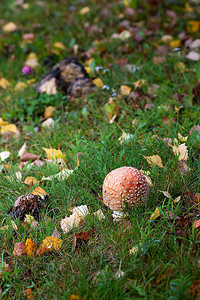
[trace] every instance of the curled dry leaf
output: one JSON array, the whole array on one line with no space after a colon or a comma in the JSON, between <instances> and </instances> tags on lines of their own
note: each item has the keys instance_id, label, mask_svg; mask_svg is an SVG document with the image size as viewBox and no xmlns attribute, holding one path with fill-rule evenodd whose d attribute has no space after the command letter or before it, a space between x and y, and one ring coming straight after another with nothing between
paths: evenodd
<instances>
[{"instance_id":1,"label":"curled dry leaf","mask_svg":"<svg viewBox=\"0 0 200 300\"><path fill-rule=\"evenodd\" d=\"M14 245L13 255L22 256L24 256L26 253L25 248L25 244L23 242L19 242Z\"/></svg>"},{"instance_id":2,"label":"curled dry leaf","mask_svg":"<svg viewBox=\"0 0 200 300\"><path fill-rule=\"evenodd\" d=\"M22 157L26 152L26 141L18 152L18 157Z\"/></svg>"},{"instance_id":3,"label":"curled dry leaf","mask_svg":"<svg viewBox=\"0 0 200 300\"><path fill-rule=\"evenodd\" d=\"M37 251L36 256L39 256L44 253L55 250L56 251L60 250L61 247L63 242L61 239L51 236L47 236L42 242L42 243Z\"/></svg>"},{"instance_id":4,"label":"curled dry leaf","mask_svg":"<svg viewBox=\"0 0 200 300\"><path fill-rule=\"evenodd\" d=\"M65 217L65 218L61 220L60 225L61 223L61 227L64 233L67 233L75 227L77 227L82 219L88 215L89 213L89 211L86 205L81 205L83 206L74 207L72 210L73 213L72 214L70 217Z\"/></svg>"},{"instance_id":5,"label":"curled dry leaf","mask_svg":"<svg viewBox=\"0 0 200 300\"><path fill-rule=\"evenodd\" d=\"M158 167L162 168L164 167L162 163L161 157L158 155L148 156L144 156L143 154L143 156L151 166L157 165Z\"/></svg>"},{"instance_id":6,"label":"curled dry leaf","mask_svg":"<svg viewBox=\"0 0 200 300\"><path fill-rule=\"evenodd\" d=\"M34 218L33 216L29 215L26 214L24 220L24 222L30 224L31 226L31 228L37 228L39 224Z\"/></svg>"},{"instance_id":7,"label":"curled dry leaf","mask_svg":"<svg viewBox=\"0 0 200 300\"><path fill-rule=\"evenodd\" d=\"M53 116L53 112L57 109L56 108L52 106L49 106L45 108L44 117L46 119L47 119Z\"/></svg>"},{"instance_id":8,"label":"curled dry leaf","mask_svg":"<svg viewBox=\"0 0 200 300\"><path fill-rule=\"evenodd\" d=\"M131 87L125 85L121 85L120 90L121 88L121 93L124 97L125 96L129 95L132 89Z\"/></svg>"},{"instance_id":9,"label":"curled dry leaf","mask_svg":"<svg viewBox=\"0 0 200 300\"><path fill-rule=\"evenodd\" d=\"M199 220L195 220L194 225L193 223L194 228L199 228L200 226L200 218Z\"/></svg>"},{"instance_id":10,"label":"curled dry leaf","mask_svg":"<svg viewBox=\"0 0 200 300\"><path fill-rule=\"evenodd\" d=\"M159 192L163 193L164 196L168 198L171 198L172 197L168 191L160 191L159 189Z\"/></svg>"},{"instance_id":11,"label":"curled dry leaf","mask_svg":"<svg viewBox=\"0 0 200 300\"><path fill-rule=\"evenodd\" d=\"M74 238L74 249L83 245L86 246L88 241L90 238L92 232L93 232L92 228L91 230L84 232L75 233Z\"/></svg>"},{"instance_id":12,"label":"curled dry leaf","mask_svg":"<svg viewBox=\"0 0 200 300\"><path fill-rule=\"evenodd\" d=\"M43 200L47 194L45 190L38 186L38 187L34 189L31 193L31 194L35 195L39 195Z\"/></svg>"}]
</instances>

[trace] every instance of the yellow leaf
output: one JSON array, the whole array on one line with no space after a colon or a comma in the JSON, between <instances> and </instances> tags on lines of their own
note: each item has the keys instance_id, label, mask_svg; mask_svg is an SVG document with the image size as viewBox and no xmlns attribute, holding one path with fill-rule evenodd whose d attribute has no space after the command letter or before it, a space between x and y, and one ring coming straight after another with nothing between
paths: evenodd
<instances>
[{"instance_id":1,"label":"yellow leaf","mask_svg":"<svg viewBox=\"0 0 200 300\"><path fill-rule=\"evenodd\" d=\"M120 90L121 88L121 94L125 96L129 95L132 89L131 87L125 85L121 85Z\"/></svg>"},{"instance_id":2,"label":"yellow leaf","mask_svg":"<svg viewBox=\"0 0 200 300\"><path fill-rule=\"evenodd\" d=\"M13 22L9 22L3 26L2 29L4 32L12 32L16 30L17 29L17 25Z\"/></svg>"},{"instance_id":3,"label":"yellow leaf","mask_svg":"<svg viewBox=\"0 0 200 300\"><path fill-rule=\"evenodd\" d=\"M191 20L187 22L186 27L188 33L193 33L198 31L200 27L200 23L199 21Z\"/></svg>"},{"instance_id":4,"label":"yellow leaf","mask_svg":"<svg viewBox=\"0 0 200 300\"><path fill-rule=\"evenodd\" d=\"M186 147L185 143L182 144L178 146L173 146L173 151L176 156L178 156L178 160L180 161L182 160L187 161L188 157L188 153L187 146Z\"/></svg>"},{"instance_id":5,"label":"yellow leaf","mask_svg":"<svg viewBox=\"0 0 200 300\"><path fill-rule=\"evenodd\" d=\"M17 129L16 125L12 124L8 124L8 125L1 126L1 134L3 134L7 132L17 133Z\"/></svg>"},{"instance_id":6,"label":"yellow leaf","mask_svg":"<svg viewBox=\"0 0 200 300\"><path fill-rule=\"evenodd\" d=\"M9 85L10 87L10 82L6 79L5 78L1 78L0 81L0 87L4 89L6 89Z\"/></svg>"},{"instance_id":7,"label":"yellow leaf","mask_svg":"<svg viewBox=\"0 0 200 300\"><path fill-rule=\"evenodd\" d=\"M89 67L90 66L93 61L94 63L94 58L90 58L90 59L85 61L85 64Z\"/></svg>"},{"instance_id":8,"label":"yellow leaf","mask_svg":"<svg viewBox=\"0 0 200 300\"><path fill-rule=\"evenodd\" d=\"M146 80L142 79L141 79L137 81L133 83L133 84L135 88L135 89L139 88L144 85L146 84Z\"/></svg>"},{"instance_id":9,"label":"yellow leaf","mask_svg":"<svg viewBox=\"0 0 200 300\"><path fill-rule=\"evenodd\" d=\"M25 245L25 250L27 254L30 258L33 258L35 255L37 248L36 244L30 239L27 239Z\"/></svg>"},{"instance_id":10,"label":"yellow leaf","mask_svg":"<svg viewBox=\"0 0 200 300\"><path fill-rule=\"evenodd\" d=\"M1 117L0 120L0 126L4 126L10 124L6 121L4 121Z\"/></svg>"},{"instance_id":11,"label":"yellow leaf","mask_svg":"<svg viewBox=\"0 0 200 300\"><path fill-rule=\"evenodd\" d=\"M89 13L90 9L89 7L83 7L79 12L80 15L83 15Z\"/></svg>"},{"instance_id":12,"label":"yellow leaf","mask_svg":"<svg viewBox=\"0 0 200 300\"><path fill-rule=\"evenodd\" d=\"M25 181L24 179L24 184L33 186L34 185L39 185L40 181L38 180L34 177L26 177Z\"/></svg>"},{"instance_id":13,"label":"yellow leaf","mask_svg":"<svg viewBox=\"0 0 200 300\"><path fill-rule=\"evenodd\" d=\"M179 132L178 135L178 139L182 142L187 142L188 136L184 136L186 137L182 136Z\"/></svg>"},{"instance_id":14,"label":"yellow leaf","mask_svg":"<svg viewBox=\"0 0 200 300\"><path fill-rule=\"evenodd\" d=\"M173 201L174 203L178 203L180 201L181 197L182 196L180 196L176 197Z\"/></svg>"},{"instance_id":15,"label":"yellow leaf","mask_svg":"<svg viewBox=\"0 0 200 300\"><path fill-rule=\"evenodd\" d=\"M45 195L47 195L46 191L40 187L38 185L38 187L34 189L31 193L31 194L35 195L39 195L40 197L44 199Z\"/></svg>"},{"instance_id":16,"label":"yellow leaf","mask_svg":"<svg viewBox=\"0 0 200 300\"><path fill-rule=\"evenodd\" d=\"M26 214L24 220L24 222L30 224L32 228L36 228L39 224L34 218L33 216L29 215Z\"/></svg>"},{"instance_id":17,"label":"yellow leaf","mask_svg":"<svg viewBox=\"0 0 200 300\"><path fill-rule=\"evenodd\" d=\"M26 83L22 82L18 82L15 86L14 90L17 91L23 90L28 87Z\"/></svg>"},{"instance_id":18,"label":"yellow leaf","mask_svg":"<svg viewBox=\"0 0 200 300\"><path fill-rule=\"evenodd\" d=\"M104 86L104 84L101 79L102 78L97 78L93 80L93 83L99 88Z\"/></svg>"},{"instance_id":19,"label":"yellow leaf","mask_svg":"<svg viewBox=\"0 0 200 300\"><path fill-rule=\"evenodd\" d=\"M85 69L88 74L91 74L92 72L91 68L88 66L86 66Z\"/></svg>"},{"instance_id":20,"label":"yellow leaf","mask_svg":"<svg viewBox=\"0 0 200 300\"><path fill-rule=\"evenodd\" d=\"M50 250L54 250L58 251L61 247L63 242L62 239L57 238L52 236L47 236L42 242L41 247L45 247L49 249Z\"/></svg>"},{"instance_id":21,"label":"yellow leaf","mask_svg":"<svg viewBox=\"0 0 200 300\"><path fill-rule=\"evenodd\" d=\"M56 48L58 48L64 50L65 48L64 44L61 43L61 42L58 42L54 43L53 47Z\"/></svg>"},{"instance_id":22,"label":"yellow leaf","mask_svg":"<svg viewBox=\"0 0 200 300\"><path fill-rule=\"evenodd\" d=\"M31 288L27 288L23 293L23 295L27 298L25 299L30 299L34 298L34 296Z\"/></svg>"},{"instance_id":23,"label":"yellow leaf","mask_svg":"<svg viewBox=\"0 0 200 300\"><path fill-rule=\"evenodd\" d=\"M175 48L179 48L180 46L180 40L171 40L169 43L171 50L173 50Z\"/></svg>"},{"instance_id":24,"label":"yellow leaf","mask_svg":"<svg viewBox=\"0 0 200 300\"><path fill-rule=\"evenodd\" d=\"M154 155L152 156L143 156L151 166L157 165L158 167L162 167L162 168L164 167L162 163L162 161L159 155Z\"/></svg>"},{"instance_id":25,"label":"yellow leaf","mask_svg":"<svg viewBox=\"0 0 200 300\"><path fill-rule=\"evenodd\" d=\"M158 207L157 206L153 214L152 212L152 215L151 215L149 220L154 220L160 216L160 212Z\"/></svg>"},{"instance_id":26,"label":"yellow leaf","mask_svg":"<svg viewBox=\"0 0 200 300\"><path fill-rule=\"evenodd\" d=\"M47 159L51 160L54 159L60 158L64 158L66 156L60 151L62 150L57 150L53 148L44 148L43 146L43 148L46 153Z\"/></svg>"},{"instance_id":27,"label":"yellow leaf","mask_svg":"<svg viewBox=\"0 0 200 300\"><path fill-rule=\"evenodd\" d=\"M47 119L53 116L53 112L57 109L56 108L52 106L49 106L45 108L44 117L46 119Z\"/></svg>"}]
</instances>

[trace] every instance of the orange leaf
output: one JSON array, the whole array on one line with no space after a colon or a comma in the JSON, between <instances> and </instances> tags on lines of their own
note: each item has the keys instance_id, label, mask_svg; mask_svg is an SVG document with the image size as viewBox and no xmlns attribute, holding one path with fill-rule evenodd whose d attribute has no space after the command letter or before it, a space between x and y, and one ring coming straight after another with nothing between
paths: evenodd
<instances>
[{"instance_id":1,"label":"orange leaf","mask_svg":"<svg viewBox=\"0 0 200 300\"><path fill-rule=\"evenodd\" d=\"M36 252L37 248L36 244L30 239L27 239L25 245L25 250L29 257L32 258L34 257Z\"/></svg>"}]
</instances>

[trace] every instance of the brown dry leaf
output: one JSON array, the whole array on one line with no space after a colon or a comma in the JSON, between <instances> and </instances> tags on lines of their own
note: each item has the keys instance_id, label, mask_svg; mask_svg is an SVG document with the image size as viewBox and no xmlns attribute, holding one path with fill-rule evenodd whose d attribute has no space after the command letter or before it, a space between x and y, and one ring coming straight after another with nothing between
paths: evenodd
<instances>
[{"instance_id":1,"label":"brown dry leaf","mask_svg":"<svg viewBox=\"0 0 200 300\"><path fill-rule=\"evenodd\" d=\"M25 244L23 242L19 242L14 245L13 255L22 256L24 256L26 253L25 248Z\"/></svg>"},{"instance_id":2,"label":"brown dry leaf","mask_svg":"<svg viewBox=\"0 0 200 300\"><path fill-rule=\"evenodd\" d=\"M53 116L53 112L57 109L56 108L52 106L49 106L45 108L44 117L46 119L47 119Z\"/></svg>"},{"instance_id":3,"label":"brown dry leaf","mask_svg":"<svg viewBox=\"0 0 200 300\"><path fill-rule=\"evenodd\" d=\"M36 177L32 177L29 176L27 177L26 178L24 181L24 184L29 186L38 185L39 185L40 181L35 178Z\"/></svg>"},{"instance_id":4,"label":"brown dry leaf","mask_svg":"<svg viewBox=\"0 0 200 300\"><path fill-rule=\"evenodd\" d=\"M9 22L3 26L2 29L3 32L8 32L6 33L12 32L17 30L17 25L13 22Z\"/></svg>"},{"instance_id":5,"label":"brown dry leaf","mask_svg":"<svg viewBox=\"0 0 200 300\"><path fill-rule=\"evenodd\" d=\"M47 194L48 195L44 189L42 189L39 185L38 187L34 189L31 193L31 194L35 195L39 195L43 200Z\"/></svg>"},{"instance_id":6,"label":"brown dry leaf","mask_svg":"<svg viewBox=\"0 0 200 300\"><path fill-rule=\"evenodd\" d=\"M75 233L74 238L74 249L75 249L83 245L86 246L89 239L93 231L92 229L90 230L85 232Z\"/></svg>"},{"instance_id":7,"label":"brown dry leaf","mask_svg":"<svg viewBox=\"0 0 200 300\"><path fill-rule=\"evenodd\" d=\"M31 239L27 239L25 245L25 250L27 254L30 258L33 258L35 255L37 250L37 246L36 245Z\"/></svg>"},{"instance_id":8,"label":"brown dry leaf","mask_svg":"<svg viewBox=\"0 0 200 300\"><path fill-rule=\"evenodd\" d=\"M148 156L144 156L143 154L143 156L147 161L150 165L151 166L157 165L158 167L162 168L164 167L162 163L161 157L158 155Z\"/></svg>"},{"instance_id":9,"label":"brown dry leaf","mask_svg":"<svg viewBox=\"0 0 200 300\"><path fill-rule=\"evenodd\" d=\"M182 144L178 146L173 146L173 151L176 156L178 156L178 160L181 161L181 160L186 161L187 161L188 157L188 153L187 146L186 147L185 143Z\"/></svg>"},{"instance_id":10,"label":"brown dry leaf","mask_svg":"<svg viewBox=\"0 0 200 300\"><path fill-rule=\"evenodd\" d=\"M31 288L26 289L23 293L23 295L27 297L27 299L31 299L35 297L34 296Z\"/></svg>"},{"instance_id":11,"label":"brown dry leaf","mask_svg":"<svg viewBox=\"0 0 200 300\"><path fill-rule=\"evenodd\" d=\"M132 88L126 85L121 85L120 90L121 88L121 94L125 96L129 95L132 89Z\"/></svg>"},{"instance_id":12,"label":"brown dry leaf","mask_svg":"<svg viewBox=\"0 0 200 300\"><path fill-rule=\"evenodd\" d=\"M193 223L194 227L195 228L196 228L200 227L200 218L199 220L195 220L194 225Z\"/></svg>"},{"instance_id":13,"label":"brown dry leaf","mask_svg":"<svg viewBox=\"0 0 200 300\"><path fill-rule=\"evenodd\" d=\"M101 88L105 85L104 84L101 79L102 78L97 78L93 80L92 80L95 85L99 88Z\"/></svg>"},{"instance_id":14,"label":"brown dry leaf","mask_svg":"<svg viewBox=\"0 0 200 300\"><path fill-rule=\"evenodd\" d=\"M30 160L33 161L37 160L39 157L40 156L32 153L30 153L27 152L21 156L20 159L21 162L25 162Z\"/></svg>"},{"instance_id":15,"label":"brown dry leaf","mask_svg":"<svg viewBox=\"0 0 200 300\"><path fill-rule=\"evenodd\" d=\"M0 81L0 87L4 89L8 89L6 88L10 86L10 82L6 79L5 78L1 78Z\"/></svg>"},{"instance_id":16,"label":"brown dry leaf","mask_svg":"<svg viewBox=\"0 0 200 300\"><path fill-rule=\"evenodd\" d=\"M158 207L156 207L155 211L152 213L149 220L154 220L160 216L160 211Z\"/></svg>"},{"instance_id":17,"label":"brown dry leaf","mask_svg":"<svg viewBox=\"0 0 200 300\"><path fill-rule=\"evenodd\" d=\"M159 189L159 192L163 193L164 196L168 198L171 198L172 197L169 193L168 191L160 191Z\"/></svg>"},{"instance_id":18,"label":"brown dry leaf","mask_svg":"<svg viewBox=\"0 0 200 300\"><path fill-rule=\"evenodd\" d=\"M61 158L63 158L66 156L60 151L62 150L57 150L53 148L44 148L43 146L43 148L46 153L47 159L50 160Z\"/></svg>"}]
</instances>

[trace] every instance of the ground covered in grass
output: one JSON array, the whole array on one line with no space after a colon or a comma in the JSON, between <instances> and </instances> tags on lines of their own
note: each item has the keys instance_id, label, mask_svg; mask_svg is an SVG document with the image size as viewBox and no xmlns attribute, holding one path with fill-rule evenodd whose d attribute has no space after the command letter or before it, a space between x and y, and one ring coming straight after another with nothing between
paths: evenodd
<instances>
[{"instance_id":1,"label":"ground covered in grass","mask_svg":"<svg viewBox=\"0 0 200 300\"><path fill-rule=\"evenodd\" d=\"M0 7L0 143L1 147L0 182L0 251L1 255L0 274L0 297L4 299L183 299L200 299L200 214L199 210L200 188L200 121L200 6L198 0L184 1L138 0L103 1L93 0L77 1L38 1L2 0ZM117 221L112 216L112 211L103 204L102 187L105 176L112 170L122 166L134 166L148 176L150 191L149 199L144 206L125 207L126 216ZM75 96L48 85L44 93L36 92L35 88L51 67L67 57L76 57L85 68L91 81L98 87L96 91L87 91ZM26 216L15 218L15 213L6 214L18 197L29 193L42 195L42 206L36 212L24 210ZM77 214L71 229L63 225L62 220L73 215L72 208L86 204L88 211ZM94 213L101 210L98 216Z\"/></svg>"}]
</instances>

